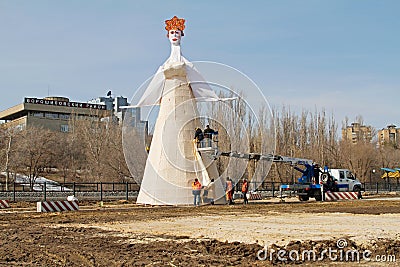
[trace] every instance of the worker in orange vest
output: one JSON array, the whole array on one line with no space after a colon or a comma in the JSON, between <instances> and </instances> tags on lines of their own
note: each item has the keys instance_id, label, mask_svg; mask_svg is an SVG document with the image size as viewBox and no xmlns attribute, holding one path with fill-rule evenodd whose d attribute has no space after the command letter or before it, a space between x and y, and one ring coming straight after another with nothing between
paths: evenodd
<instances>
[{"instance_id":1,"label":"worker in orange vest","mask_svg":"<svg viewBox=\"0 0 400 267\"><path fill-rule=\"evenodd\" d=\"M199 206L200 204L200 197L202 186L198 179L196 178L194 182L192 184L192 193L194 196L194 206Z\"/></svg>"},{"instance_id":2,"label":"worker in orange vest","mask_svg":"<svg viewBox=\"0 0 400 267\"><path fill-rule=\"evenodd\" d=\"M233 199L233 190L234 192L233 184L232 180L228 177L226 183L226 195L228 202L229 205L233 205L234 204Z\"/></svg>"},{"instance_id":3,"label":"worker in orange vest","mask_svg":"<svg viewBox=\"0 0 400 267\"><path fill-rule=\"evenodd\" d=\"M248 204L247 194L248 192L248 183L247 179L244 179L243 182L242 187L242 191L241 189L243 196L244 200L243 204Z\"/></svg>"}]
</instances>

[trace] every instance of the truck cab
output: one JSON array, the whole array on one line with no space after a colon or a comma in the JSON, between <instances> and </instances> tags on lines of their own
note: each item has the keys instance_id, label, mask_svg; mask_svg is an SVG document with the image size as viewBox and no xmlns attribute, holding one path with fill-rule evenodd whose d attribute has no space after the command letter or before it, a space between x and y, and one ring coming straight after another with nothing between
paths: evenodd
<instances>
[{"instance_id":1,"label":"truck cab","mask_svg":"<svg viewBox=\"0 0 400 267\"><path fill-rule=\"evenodd\" d=\"M351 192L357 192L361 191L362 187L362 185L360 181L355 177L350 170L346 169L329 169L329 174L332 176L338 190L338 191Z\"/></svg>"}]
</instances>

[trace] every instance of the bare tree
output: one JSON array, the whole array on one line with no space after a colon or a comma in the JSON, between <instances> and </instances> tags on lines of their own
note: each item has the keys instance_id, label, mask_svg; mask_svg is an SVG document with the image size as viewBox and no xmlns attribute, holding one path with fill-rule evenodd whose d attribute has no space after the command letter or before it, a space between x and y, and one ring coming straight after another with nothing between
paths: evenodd
<instances>
[{"instance_id":1,"label":"bare tree","mask_svg":"<svg viewBox=\"0 0 400 267\"><path fill-rule=\"evenodd\" d=\"M85 180L93 182L94 181L103 181L104 175L103 164L105 160L106 155L106 151L107 145L109 141L108 124L110 122L102 122L99 118L93 117L89 117L87 118L82 118L75 121L74 127L73 131L82 142L82 148L85 153L85 166L84 166L87 177Z\"/></svg>"},{"instance_id":2,"label":"bare tree","mask_svg":"<svg viewBox=\"0 0 400 267\"><path fill-rule=\"evenodd\" d=\"M283 106L281 110L273 109L275 121L276 135L276 154L293 157L306 158L311 159L317 163L325 165L336 161L335 156L339 153L337 150L338 139L337 132L337 125L333 117L328 119L324 110L312 113L304 109L300 116L292 112L289 107ZM268 178L274 182L276 177L281 181L293 181L297 173L291 168L286 165L278 164L274 164L271 173Z\"/></svg>"},{"instance_id":3,"label":"bare tree","mask_svg":"<svg viewBox=\"0 0 400 267\"><path fill-rule=\"evenodd\" d=\"M16 141L17 143L15 160L18 167L18 171L26 175L29 180L30 189L33 190L33 187L37 178L44 172L45 168L51 166L51 160L55 152L53 148L56 141L54 132L35 127L28 127L19 133Z\"/></svg>"},{"instance_id":4,"label":"bare tree","mask_svg":"<svg viewBox=\"0 0 400 267\"><path fill-rule=\"evenodd\" d=\"M54 147L56 151L54 157L54 161L53 165L58 169L63 179L63 181L65 184L68 180L73 181L78 174L78 170L85 166L84 147L83 141L72 131L67 133L56 133L57 142Z\"/></svg>"},{"instance_id":5,"label":"bare tree","mask_svg":"<svg viewBox=\"0 0 400 267\"><path fill-rule=\"evenodd\" d=\"M369 142L361 141L357 142L357 144L353 144L350 140L343 140L340 142L341 154L343 158L341 167L350 169L356 173L358 177L361 181L366 182L370 171L373 167L376 161L376 153L375 144Z\"/></svg>"},{"instance_id":6,"label":"bare tree","mask_svg":"<svg viewBox=\"0 0 400 267\"><path fill-rule=\"evenodd\" d=\"M4 149L4 160L5 158L4 165L4 169L6 173L6 181L5 183L6 189L8 192L8 185L10 181L10 173L12 165L11 163L11 159L13 155L14 152L15 154L15 138L18 133L21 130L14 128L7 128L9 129L4 129L3 133L4 133L5 148Z\"/></svg>"},{"instance_id":7,"label":"bare tree","mask_svg":"<svg viewBox=\"0 0 400 267\"><path fill-rule=\"evenodd\" d=\"M120 182L125 182L126 178L130 177L130 173L126 163L122 147L122 127L117 124L109 124L108 127L109 134L108 144L106 147L107 160L105 161L104 170L109 178ZM139 151L140 147L137 148ZM144 150L144 146L142 149Z\"/></svg>"},{"instance_id":8,"label":"bare tree","mask_svg":"<svg viewBox=\"0 0 400 267\"><path fill-rule=\"evenodd\" d=\"M84 168L87 176L84 180L101 182L110 181L125 181L125 177L131 177L125 161L122 145L122 128L110 118L103 120L93 117L74 119L71 123L73 126L70 134L69 135L69 144L80 142L80 148L84 153L83 157L76 151L72 150L75 156L79 156L84 164L80 168ZM65 156L69 157L71 162L73 162L71 153Z\"/></svg>"}]
</instances>

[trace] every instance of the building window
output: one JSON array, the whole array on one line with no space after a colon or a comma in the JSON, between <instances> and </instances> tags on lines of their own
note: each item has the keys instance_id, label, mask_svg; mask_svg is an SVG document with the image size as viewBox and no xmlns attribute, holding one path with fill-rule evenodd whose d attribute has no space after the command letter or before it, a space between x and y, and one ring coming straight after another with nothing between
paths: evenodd
<instances>
[{"instance_id":1,"label":"building window","mask_svg":"<svg viewBox=\"0 0 400 267\"><path fill-rule=\"evenodd\" d=\"M56 113L47 113L46 111L45 116L46 118L57 119L58 119L58 114Z\"/></svg>"},{"instance_id":2,"label":"building window","mask_svg":"<svg viewBox=\"0 0 400 267\"><path fill-rule=\"evenodd\" d=\"M59 118L61 119L68 120L70 119L70 115L68 114L59 114Z\"/></svg>"},{"instance_id":3,"label":"building window","mask_svg":"<svg viewBox=\"0 0 400 267\"><path fill-rule=\"evenodd\" d=\"M35 117L44 117L44 113L42 112L32 112L32 115Z\"/></svg>"},{"instance_id":4,"label":"building window","mask_svg":"<svg viewBox=\"0 0 400 267\"><path fill-rule=\"evenodd\" d=\"M68 132L69 130L69 125L61 125L61 132Z\"/></svg>"}]
</instances>

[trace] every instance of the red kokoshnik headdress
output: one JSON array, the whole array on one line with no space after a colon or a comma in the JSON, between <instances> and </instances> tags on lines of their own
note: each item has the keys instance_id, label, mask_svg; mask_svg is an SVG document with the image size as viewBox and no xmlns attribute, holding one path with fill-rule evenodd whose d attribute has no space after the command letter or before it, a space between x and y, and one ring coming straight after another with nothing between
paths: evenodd
<instances>
[{"instance_id":1,"label":"red kokoshnik headdress","mask_svg":"<svg viewBox=\"0 0 400 267\"><path fill-rule=\"evenodd\" d=\"M166 27L165 25L165 29L169 32L171 30L179 30L182 32L182 36L184 35L183 32L185 28L184 22L185 24L185 19L180 19L176 16L175 15L172 19L168 20L165 21Z\"/></svg>"}]
</instances>

